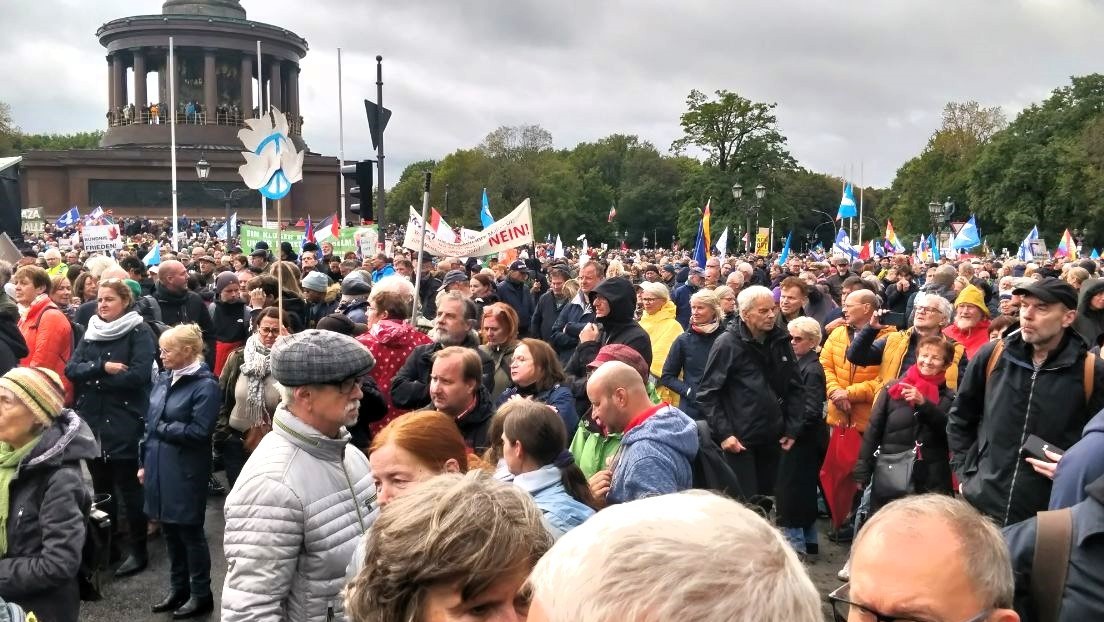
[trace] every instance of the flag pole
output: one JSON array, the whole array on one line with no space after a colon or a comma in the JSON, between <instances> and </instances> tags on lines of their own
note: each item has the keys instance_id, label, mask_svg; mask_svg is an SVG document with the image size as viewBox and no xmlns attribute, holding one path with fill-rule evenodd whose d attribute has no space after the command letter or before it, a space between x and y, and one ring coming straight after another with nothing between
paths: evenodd
<instances>
[{"instance_id":1,"label":"flag pole","mask_svg":"<svg viewBox=\"0 0 1104 622\"><path fill-rule=\"evenodd\" d=\"M859 220L860 220L858 229L859 241L861 247L863 240L863 209L864 177L864 163L861 159L860 164L860 190L859 213Z\"/></svg>"},{"instance_id":2,"label":"flag pole","mask_svg":"<svg viewBox=\"0 0 1104 622\"><path fill-rule=\"evenodd\" d=\"M338 179L340 191L340 227L346 227L346 199L345 186L341 172L340 172L345 163L344 148L343 115L343 97L342 74L342 49L338 46L337 51L338 95L339 148L339 164Z\"/></svg>"},{"instance_id":3,"label":"flag pole","mask_svg":"<svg viewBox=\"0 0 1104 622\"><path fill-rule=\"evenodd\" d=\"M170 116L171 154L171 178L172 214L173 222L173 237L172 244L174 251L179 251L179 230L178 209L177 176L176 141L176 112L175 89L176 72L174 58L174 37L169 36L169 55L168 59L169 69L169 96Z\"/></svg>"},{"instance_id":4,"label":"flag pole","mask_svg":"<svg viewBox=\"0 0 1104 622\"><path fill-rule=\"evenodd\" d=\"M430 197L431 171L424 171L424 185L423 202L421 220L421 232L418 253L416 261L419 268L415 270L415 283L414 285L415 293L411 318L410 320L411 324L416 326L417 318L419 313L420 293L420 289L422 276L421 263L421 259L424 254L427 221L429 209Z\"/></svg>"},{"instance_id":5,"label":"flag pole","mask_svg":"<svg viewBox=\"0 0 1104 622\"><path fill-rule=\"evenodd\" d=\"M264 104L265 98L264 96L263 83L261 45L260 39L256 41L257 93L257 118L260 119L264 110ZM267 227L267 198L261 194L262 227ZM279 234L276 238L279 239Z\"/></svg>"},{"instance_id":6,"label":"flag pole","mask_svg":"<svg viewBox=\"0 0 1104 622\"><path fill-rule=\"evenodd\" d=\"M277 304L281 328L283 325L284 311L283 288L283 275L286 268L283 264L283 259L277 256L277 262L280 264L278 278L278 295ZM280 224L282 220L281 208L282 204L282 199L276 199L277 226L277 233L276 237L277 245L277 249L279 249L281 235Z\"/></svg>"}]
</instances>

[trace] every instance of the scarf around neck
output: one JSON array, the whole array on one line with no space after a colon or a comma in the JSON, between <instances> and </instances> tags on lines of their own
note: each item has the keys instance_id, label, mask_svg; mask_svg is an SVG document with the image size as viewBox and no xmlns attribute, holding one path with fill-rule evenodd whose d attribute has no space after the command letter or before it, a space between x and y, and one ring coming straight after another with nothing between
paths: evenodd
<instances>
[{"instance_id":1,"label":"scarf around neck","mask_svg":"<svg viewBox=\"0 0 1104 622\"><path fill-rule=\"evenodd\" d=\"M940 386L945 383L945 372L936 375L926 376L920 373L918 366L914 364L909 368L904 377L897 383L888 388L889 396L893 399L902 399L903 383L917 388L927 401L937 406L940 402L939 391Z\"/></svg>"},{"instance_id":2,"label":"scarf around neck","mask_svg":"<svg viewBox=\"0 0 1104 622\"><path fill-rule=\"evenodd\" d=\"M21 462L37 445L42 434L20 448L16 449L6 443L0 443L0 557L5 556L8 550L7 533L7 528L10 506L10 486Z\"/></svg>"},{"instance_id":3,"label":"scarf around neck","mask_svg":"<svg viewBox=\"0 0 1104 622\"><path fill-rule=\"evenodd\" d=\"M89 318L88 325L84 338L89 341L111 341L126 335L145 321L136 311L132 310L112 321L108 322L95 315Z\"/></svg>"},{"instance_id":4,"label":"scarf around neck","mask_svg":"<svg viewBox=\"0 0 1104 622\"><path fill-rule=\"evenodd\" d=\"M246 407L250 422L256 422L261 421L264 414L264 381L270 374L270 350L261 343L259 335L255 333L249 337L244 347L244 361L240 369L241 374L245 375L247 379L247 393L248 397Z\"/></svg>"},{"instance_id":5,"label":"scarf around neck","mask_svg":"<svg viewBox=\"0 0 1104 622\"><path fill-rule=\"evenodd\" d=\"M702 324L691 324L690 327L692 331L701 334L711 334L719 328L720 324L720 320L714 320L713 322Z\"/></svg>"}]
</instances>

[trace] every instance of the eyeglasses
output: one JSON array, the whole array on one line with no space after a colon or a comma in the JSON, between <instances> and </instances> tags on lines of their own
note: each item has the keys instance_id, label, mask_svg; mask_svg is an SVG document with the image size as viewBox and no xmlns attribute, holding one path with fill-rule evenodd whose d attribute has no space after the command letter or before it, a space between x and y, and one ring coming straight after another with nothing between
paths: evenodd
<instances>
[{"instance_id":1,"label":"eyeglasses","mask_svg":"<svg viewBox=\"0 0 1104 622\"><path fill-rule=\"evenodd\" d=\"M828 595L828 599L832 604L835 622L847 622L855 620L862 622L930 622L915 618L894 616L881 613L870 608L850 601L850 584L845 584ZM982 622L992 613L993 609L989 608L961 622ZM856 613L858 617L852 617L851 613Z\"/></svg>"},{"instance_id":2,"label":"eyeglasses","mask_svg":"<svg viewBox=\"0 0 1104 622\"><path fill-rule=\"evenodd\" d=\"M262 327L257 329L258 333L266 335L279 335L281 331L281 328L272 328Z\"/></svg>"},{"instance_id":3,"label":"eyeglasses","mask_svg":"<svg viewBox=\"0 0 1104 622\"><path fill-rule=\"evenodd\" d=\"M361 375L347 378L339 381L328 383L323 383L329 386L334 386L343 395L349 395L355 387L360 386L368 375Z\"/></svg>"},{"instance_id":4,"label":"eyeglasses","mask_svg":"<svg viewBox=\"0 0 1104 622\"><path fill-rule=\"evenodd\" d=\"M641 301L645 303L649 303L658 301L659 299L655 297L641 297Z\"/></svg>"},{"instance_id":5,"label":"eyeglasses","mask_svg":"<svg viewBox=\"0 0 1104 622\"><path fill-rule=\"evenodd\" d=\"M924 313L924 314L931 313L936 313L943 314L938 308L925 306L916 306L915 309L915 313L919 314Z\"/></svg>"}]
</instances>

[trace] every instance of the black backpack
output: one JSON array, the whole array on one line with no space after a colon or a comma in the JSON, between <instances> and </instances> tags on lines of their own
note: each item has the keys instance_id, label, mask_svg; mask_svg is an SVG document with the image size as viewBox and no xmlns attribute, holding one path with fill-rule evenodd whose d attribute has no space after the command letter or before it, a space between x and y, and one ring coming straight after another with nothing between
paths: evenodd
<instances>
[{"instance_id":1,"label":"black backpack","mask_svg":"<svg viewBox=\"0 0 1104 622\"><path fill-rule=\"evenodd\" d=\"M699 443L699 449L691 464L693 477L693 487L717 492L741 502L744 498L738 479L728 464L723 451L713 439L707 422L698 420L696 424Z\"/></svg>"}]
</instances>

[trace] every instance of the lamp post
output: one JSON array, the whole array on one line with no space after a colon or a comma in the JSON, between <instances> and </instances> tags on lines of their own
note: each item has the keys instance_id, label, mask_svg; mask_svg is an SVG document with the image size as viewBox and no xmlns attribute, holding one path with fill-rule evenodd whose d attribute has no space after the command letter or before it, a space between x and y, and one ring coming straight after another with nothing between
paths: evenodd
<instances>
[{"instance_id":1,"label":"lamp post","mask_svg":"<svg viewBox=\"0 0 1104 622\"><path fill-rule=\"evenodd\" d=\"M745 207L745 211L747 218L747 242L745 246L745 252L749 250L755 243L755 236L752 232L753 217L754 215L754 230L757 234L758 226L758 215L762 200L766 194L766 188L763 184L759 184L754 188L755 198L756 200L754 205L749 204ZM733 197L738 205L741 201L743 193L743 186L736 182L731 188ZM773 234L774 224L772 215L770 241L770 251L773 252Z\"/></svg>"},{"instance_id":2,"label":"lamp post","mask_svg":"<svg viewBox=\"0 0 1104 622\"><path fill-rule=\"evenodd\" d=\"M752 214L752 210L750 206L745 209L747 217L747 224L745 229L747 236L747 242L745 242L745 254L748 250L750 242L750 231ZM743 187L740 183L734 183L731 188L731 192L735 202L738 207L742 197Z\"/></svg>"},{"instance_id":3,"label":"lamp post","mask_svg":"<svg viewBox=\"0 0 1104 622\"><path fill-rule=\"evenodd\" d=\"M766 196L766 188L763 184L759 184L754 188L756 201L755 206L755 212L756 216L755 221L755 229L757 235L758 227L758 218L761 202L761 200ZM773 252L774 219L772 214L769 240L770 238L770 247L767 252Z\"/></svg>"},{"instance_id":4,"label":"lamp post","mask_svg":"<svg viewBox=\"0 0 1104 622\"><path fill-rule=\"evenodd\" d=\"M934 200L928 204L929 213L933 226L935 248L938 248L940 232L942 228L950 219L955 209L955 204L951 201L951 197L947 197L946 201L942 204Z\"/></svg>"},{"instance_id":5,"label":"lamp post","mask_svg":"<svg viewBox=\"0 0 1104 622\"><path fill-rule=\"evenodd\" d=\"M649 238L645 235L643 235L642 238L642 249L646 249Z\"/></svg>"},{"instance_id":6,"label":"lamp post","mask_svg":"<svg viewBox=\"0 0 1104 622\"><path fill-rule=\"evenodd\" d=\"M206 184L212 167L202 154L200 160L196 163L195 168L197 176L201 183L202 188L211 196L223 200L225 207L225 218L226 238L227 246L229 246L229 240L232 234L230 230L231 205L238 197L247 195L251 190L247 188L236 188L228 192L222 188L210 187Z\"/></svg>"}]
</instances>

